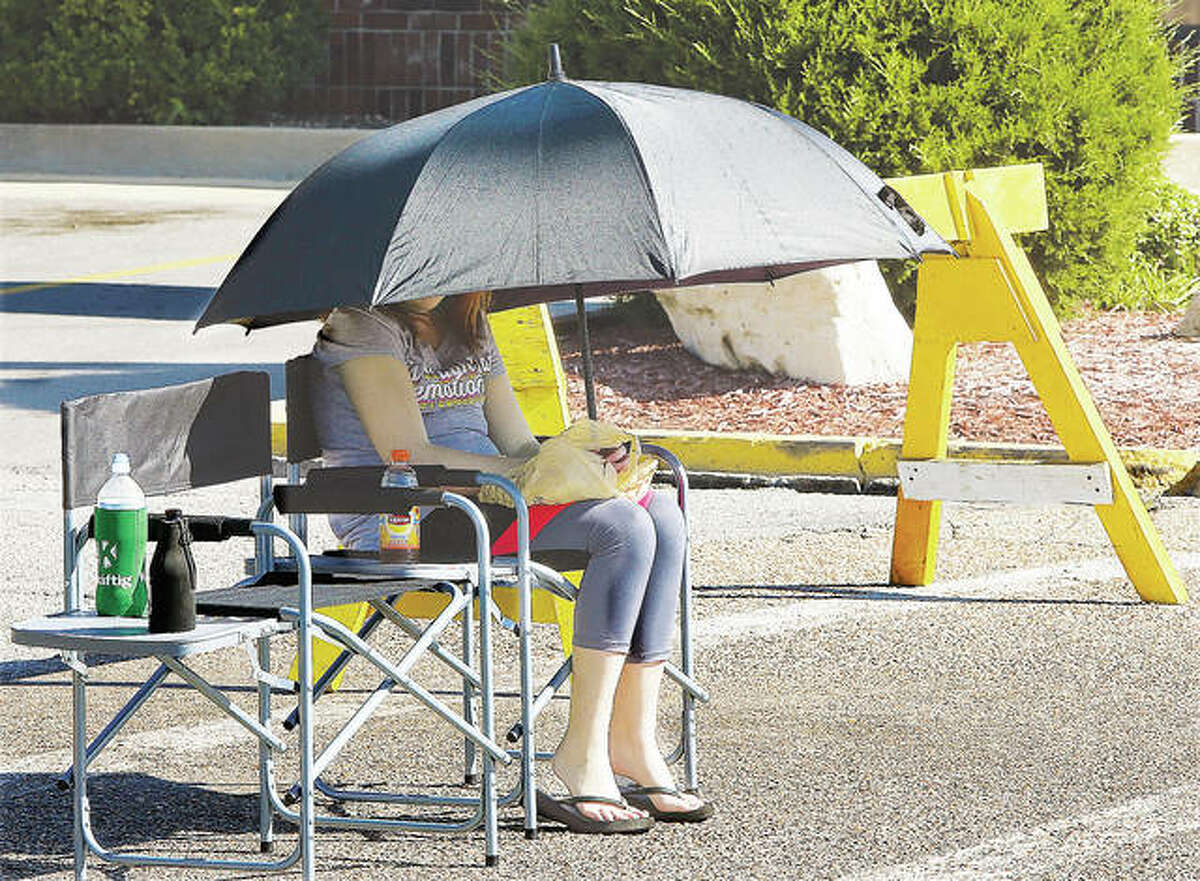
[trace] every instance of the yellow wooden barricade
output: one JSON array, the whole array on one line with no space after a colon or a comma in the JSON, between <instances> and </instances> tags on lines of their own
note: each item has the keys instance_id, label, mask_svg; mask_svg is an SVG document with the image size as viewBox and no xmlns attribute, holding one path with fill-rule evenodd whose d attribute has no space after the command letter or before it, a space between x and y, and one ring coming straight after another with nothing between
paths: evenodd
<instances>
[{"instance_id":1,"label":"yellow wooden barricade","mask_svg":"<svg viewBox=\"0 0 1200 881\"><path fill-rule=\"evenodd\" d=\"M888 182L959 251L960 257L927 256L919 271L912 360L901 458L910 462L946 463L948 428L957 345L962 342L984 341L1013 343L1072 463L1106 464L1111 483L1111 501L1094 507L1134 587L1145 601L1185 603L1187 593L1146 511L1068 351L1050 305L1023 251L1014 242L1010 234L1047 227L1043 177L1038 164L897 179ZM921 501L906 498L902 487L898 498L891 567L892 583L923 586L934 578L941 511L941 498Z\"/></svg>"}]
</instances>

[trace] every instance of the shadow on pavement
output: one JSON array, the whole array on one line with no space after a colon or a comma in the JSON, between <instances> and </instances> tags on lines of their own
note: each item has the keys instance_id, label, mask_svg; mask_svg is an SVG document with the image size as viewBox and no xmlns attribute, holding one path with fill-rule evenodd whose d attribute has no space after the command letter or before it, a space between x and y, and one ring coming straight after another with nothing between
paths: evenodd
<instances>
[{"instance_id":1,"label":"shadow on pavement","mask_svg":"<svg viewBox=\"0 0 1200 881\"><path fill-rule=\"evenodd\" d=\"M272 398L282 398L284 391L284 366L278 363L203 363L0 361L0 371L16 371L23 370L45 372L52 375L33 377L6 377L0 381L0 407L57 412L62 401L103 393L142 389L209 378L213 376L239 370L266 371L270 376Z\"/></svg>"},{"instance_id":2,"label":"shadow on pavement","mask_svg":"<svg viewBox=\"0 0 1200 881\"><path fill-rule=\"evenodd\" d=\"M922 594L912 593L904 588L884 583L873 584L776 585L746 584L693 585L693 590L698 597L717 599L792 599L884 601L927 603L976 603L1030 605L1076 605L1100 607L1107 606L1137 606L1146 605L1140 599L1120 600L1078 599L1051 597L1004 597Z\"/></svg>"},{"instance_id":3,"label":"shadow on pavement","mask_svg":"<svg viewBox=\"0 0 1200 881\"><path fill-rule=\"evenodd\" d=\"M92 808L93 828L100 843L110 848L154 848L149 844L183 833L211 833L223 836L257 832L258 825L257 791L235 795L212 790L201 785L172 782L144 774L100 774L89 777L88 793ZM3 832L3 851L0 855L0 877L7 879L32 878L69 869L72 853L72 794L57 790L54 775L45 773L0 774L0 828ZM259 859L257 844L248 842L244 858ZM20 857L66 856L65 862ZM280 844L290 850L291 844L285 841ZM288 834L286 825L278 831Z\"/></svg>"},{"instance_id":4,"label":"shadow on pavement","mask_svg":"<svg viewBox=\"0 0 1200 881\"><path fill-rule=\"evenodd\" d=\"M118 283L78 283L0 282L0 313L13 313L133 318L160 320L196 320L214 292L212 288L204 287Z\"/></svg>"}]
</instances>

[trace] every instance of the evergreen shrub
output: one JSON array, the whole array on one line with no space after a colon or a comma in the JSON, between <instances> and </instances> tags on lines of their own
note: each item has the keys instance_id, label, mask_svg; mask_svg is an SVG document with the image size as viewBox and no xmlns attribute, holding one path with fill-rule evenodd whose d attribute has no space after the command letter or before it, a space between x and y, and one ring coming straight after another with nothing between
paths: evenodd
<instances>
[{"instance_id":1,"label":"evergreen shrub","mask_svg":"<svg viewBox=\"0 0 1200 881\"><path fill-rule=\"evenodd\" d=\"M1033 161L1045 163L1051 229L1022 237L1022 243L1060 310L1081 300L1097 301L1130 272L1130 257L1159 201L1160 160L1185 103L1177 76L1188 59L1169 48L1161 0L650 0L543 0L531 6L505 46L505 79L510 85L544 78L547 43L560 43L568 77L644 81L726 94L773 106L824 131L883 177ZM897 302L911 308L911 279Z\"/></svg>"},{"instance_id":2,"label":"evergreen shrub","mask_svg":"<svg viewBox=\"0 0 1200 881\"><path fill-rule=\"evenodd\" d=\"M25 122L228 124L263 120L281 107L291 89L312 80L326 62L326 11L319 0L0 0L0 121Z\"/></svg>"}]
</instances>

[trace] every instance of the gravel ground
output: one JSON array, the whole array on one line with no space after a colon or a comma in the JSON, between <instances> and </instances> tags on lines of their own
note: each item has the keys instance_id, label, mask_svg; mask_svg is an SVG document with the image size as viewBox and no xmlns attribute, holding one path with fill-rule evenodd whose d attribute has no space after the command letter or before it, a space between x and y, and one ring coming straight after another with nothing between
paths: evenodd
<instances>
[{"instance_id":1,"label":"gravel ground","mask_svg":"<svg viewBox=\"0 0 1200 881\"><path fill-rule=\"evenodd\" d=\"M885 585L893 502L884 498L805 495L770 489L698 491L692 511L699 676L714 698L700 713L701 773L719 813L703 827L657 828L642 839L589 839L548 828L536 843L523 840L518 812L506 808L501 823L502 872L520 877L891 879L1194 879L1200 872L1200 718L1198 608L1141 605L1122 576L1092 513L948 505L938 582L925 589ZM98 835L113 846L175 855L215 851L241 859L255 856L253 749L248 736L184 689L169 689L155 697L96 765L92 794ZM70 878L70 798L53 790L52 778L69 762L67 676L53 671L0 685L0 878ZM362 733L328 775L334 784L452 788L457 771L454 735L398 695ZM481 836L324 831L318 835L318 874L329 879L484 878ZM1200 499L1168 499L1152 515L1194 593L1200 593ZM97 667L89 694L94 724L104 719L152 668L148 661ZM319 732L328 739L376 681L359 667L341 692L318 705ZM233 652L197 658L197 669L221 683L245 683L246 660ZM516 689L514 643L498 641L499 688ZM535 654L540 678L556 664L553 633L539 627ZM540 743L552 746L566 719L560 700L549 709ZM111 878L195 878L188 870L132 869ZM431 687L453 687L437 666L422 662L416 679ZM661 738L669 744L676 699L667 696ZM515 720L516 704L504 699L497 720L502 729ZM283 672L291 652L285 642L274 653L276 671ZM279 777L291 779L294 759L284 753ZM385 652L403 647L395 635L381 634ZM205 559L208 572L236 559L232 547L227 560ZM289 849L295 838L282 826L279 847ZM321 811L340 810L322 797Z\"/></svg>"},{"instance_id":2,"label":"gravel ground","mask_svg":"<svg viewBox=\"0 0 1200 881\"><path fill-rule=\"evenodd\" d=\"M667 429L759 431L780 434L855 435L898 438L902 435L907 385L902 383L849 386L813 384L754 371L731 371L706 365L685 351L665 322L650 322L638 331L597 320L592 330L600 416L618 423ZM1182 315L1110 312L1064 321L1065 341L1117 445L1175 448L1200 448L1200 342L1170 335ZM979 343L960 346L950 425L951 438L986 442L1057 443L1056 435L1012 345ZM577 335L563 329L558 338L569 377L570 404L575 414L585 413Z\"/></svg>"}]
</instances>

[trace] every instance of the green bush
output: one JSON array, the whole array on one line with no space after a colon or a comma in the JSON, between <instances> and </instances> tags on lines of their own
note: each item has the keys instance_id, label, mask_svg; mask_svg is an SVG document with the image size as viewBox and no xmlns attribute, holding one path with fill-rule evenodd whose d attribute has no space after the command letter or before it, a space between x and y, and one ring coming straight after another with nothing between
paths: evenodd
<instances>
[{"instance_id":1,"label":"green bush","mask_svg":"<svg viewBox=\"0 0 1200 881\"><path fill-rule=\"evenodd\" d=\"M1168 181L1161 184L1156 191L1157 206L1152 210L1146 230L1139 239L1130 260L1128 275L1093 303L1100 308L1176 311L1186 307L1194 290L1200 285L1200 196Z\"/></svg>"},{"instance_id":2,"label":"green bush","mask_svg":"<svg viewBox=\"0 0 1200 881\"><path fill-rule=\"evenodd\" d=\"M311 80L326 61L325 10L320 0L19 0L0 0L0 120L26 122L158 123L223 124L261 120L280 107L291 89Z\"/></svg>"},{"instance_id":3,"label":"green bush","mask_svg":"<svg viewBox=\"0 0 1200 881\"><path fill-rule=\"evenodd\" d=\"M1096 301L1129 271L1130 257L1154 207L1162 152L1184 106L1176 76L1185 60L1168 49L1160 0L647 0L545 0L531 7L506 44L505 77L510 84L543 78L547 43L559 42L569 77L638 80L722 93L772 105L826 132L884 177L1036 160L1045 163L1051 228L1022 240L1052 299L1063 309L1080 299Z\"/></svg>"}]
</instances>

